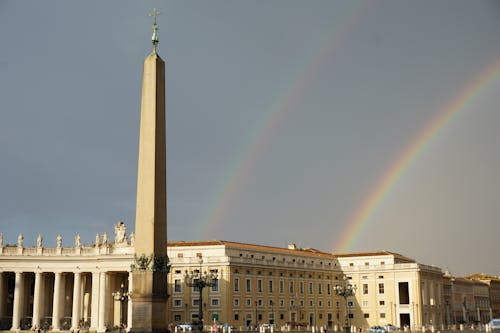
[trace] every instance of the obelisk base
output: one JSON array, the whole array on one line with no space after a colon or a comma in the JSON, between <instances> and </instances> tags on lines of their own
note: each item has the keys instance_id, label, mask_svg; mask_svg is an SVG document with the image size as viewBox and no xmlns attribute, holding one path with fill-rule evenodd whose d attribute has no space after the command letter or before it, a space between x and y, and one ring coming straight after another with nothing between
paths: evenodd
<instances>
[{"instance_id":1,"label":"obelisk base","mask_svg":"<svg viewBox=\"0 0 500 333\"><path fill-rule=\"evenodd\" d=\"M133 273L133 281L134 287L131 295L132 307L132 324L130 328L130 332L145 333L168 332L167 313L167 297L166 290L160 290L154 293L152 292L153 288L153 277L159 279L156 275L160 275L166 279L166 274L157 272L146 271L146 272Z\"/></svg>"}]
</instances>

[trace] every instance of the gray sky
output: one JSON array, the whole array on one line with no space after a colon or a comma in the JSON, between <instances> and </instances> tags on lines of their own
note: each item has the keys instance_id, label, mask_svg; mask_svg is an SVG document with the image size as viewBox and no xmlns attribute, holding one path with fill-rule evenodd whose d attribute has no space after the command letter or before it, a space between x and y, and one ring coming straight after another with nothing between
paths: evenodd
<instances>
[{"instance_id":1,"label":"gray sky","mask_svg":"<svg viewBox=\"0 0 500 333\"><path fill-rule=\"evenodd\" d=\"M500 162L500 109L500 2L496 1L199 1L11 1L0 1L0 228L6 242L14 243L19 232L24 234L26 244L35 244L36 234L41 233L47 246L53 246L59 232L68 246L79 231L83 243L92 243L96 233L112 232L113 224L122 219L132 232L134 220L142 62L150 51L151 18L146 15L154 7L159 8L159 53L167 62L168 240L218 239L281 246L291 243L332 252L343 241L348 251L390 250L448 270L457 275L479 272L499 274ZM439 126L387 188L349 241L343 235L372 192L430 123L448 109L453 111L450 119ZM468 97L452 108L461 95Z\"/></svg>"}]
</instances>

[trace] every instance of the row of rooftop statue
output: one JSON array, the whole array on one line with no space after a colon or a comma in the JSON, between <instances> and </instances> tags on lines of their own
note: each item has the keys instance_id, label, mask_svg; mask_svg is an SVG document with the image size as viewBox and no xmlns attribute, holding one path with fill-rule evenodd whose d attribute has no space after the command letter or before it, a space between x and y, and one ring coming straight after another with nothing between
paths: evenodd
<instances>
[{"instance_id":1,"label":"row of rooftop statue","mask_svg":"<svg viewBox=\"0 0 500 333\"><path fill-rule=\"evenodd\" d=\"M124 222L120 221L114 225L114 246L134 246L135 238L134 233L132 233L127 241L126 232L126 228ZM111 246L107 233L103 233L102 237L97 233L94 244L91 246L98 247L106 247ZM24 247L24 237L22 234L18 234L17 247L21 248ZM43 238L40 233L37 238L36 245L37 248L43 248ZM75 237L74 247L82 247L80 236L78 233ZM62 248L62 236L59 234L56 238L56 248ZM3 240L3 235L4 234L0 233L0 247L4 247Z\"/></svg>"}]
</instances>

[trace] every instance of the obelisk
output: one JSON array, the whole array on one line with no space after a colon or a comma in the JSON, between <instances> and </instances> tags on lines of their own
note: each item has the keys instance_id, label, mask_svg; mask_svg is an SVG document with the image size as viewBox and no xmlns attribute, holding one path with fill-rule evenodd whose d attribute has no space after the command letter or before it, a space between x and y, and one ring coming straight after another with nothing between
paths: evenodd
<instances>
[{"instance_id":1,"label":"obelisk","mask_svg":"<svg viewBox=\"0 0 500 333\"><path fill-rule=\"evenodd\" d=\"M136 259L132 269L132 278L130 296L132 304L132 325L130 325L132 332L161 332L167 330L167 274L169 269L166 245L166 150L165 87L165 63L156 52L158 41L156 18L158 13L155 9L152 15L154 19L152 40L153 46L153 51L144 61L141 110L136 209L135 238L135 253Z\"/></svg>"}]
</instances>

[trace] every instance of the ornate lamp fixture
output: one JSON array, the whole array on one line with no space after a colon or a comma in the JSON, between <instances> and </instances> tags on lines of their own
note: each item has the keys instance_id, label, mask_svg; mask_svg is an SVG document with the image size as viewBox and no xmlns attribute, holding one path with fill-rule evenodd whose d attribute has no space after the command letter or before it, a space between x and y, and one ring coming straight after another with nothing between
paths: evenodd
<instances>
[{"instance_id":1,"label":"ornate lamp fixture","mask_svg":"<svg viewBox=\"0 0 500 333\"><path fill-rule=\"evenodd\" d=\"M350 333L351 329L350 321L349 316L350 318L349 308L347 299L350 297L354 296L357 288L356 285L354 285L350 284L345 274L342 278L343 282L343 285L336 285L334 288L335 294L344 298L346 307L345 324L344 329L345 333Z\"/></svg>"}]
</instances>

